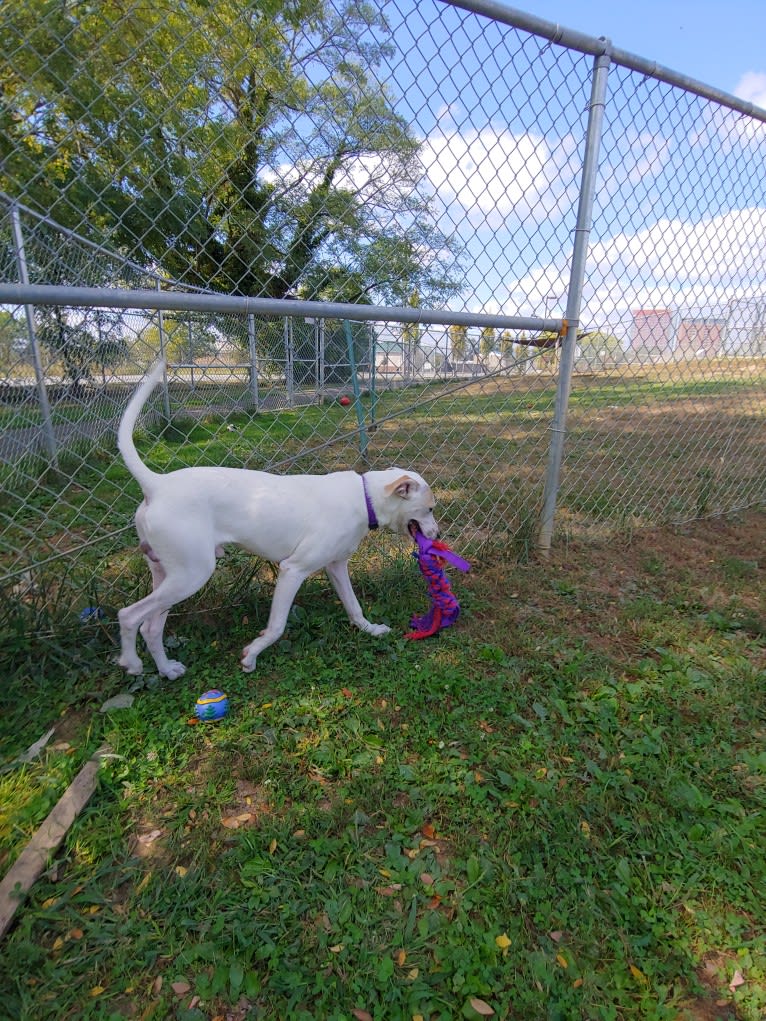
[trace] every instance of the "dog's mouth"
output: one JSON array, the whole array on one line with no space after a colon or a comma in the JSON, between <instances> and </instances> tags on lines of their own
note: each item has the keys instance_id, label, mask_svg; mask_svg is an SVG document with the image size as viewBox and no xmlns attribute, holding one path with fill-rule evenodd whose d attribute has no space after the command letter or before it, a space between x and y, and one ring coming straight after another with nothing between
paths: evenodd
<instances>
[{"instance_id":1,"label":"dog's mouth","mask_svg":"<svg viewBox=\"0 0 766 1021\"><path fill-rule=\"evenodd\" d=\"M417 535L421 533L421 529L419 524L417 520L411 519L408 523L407 527L410 534L414 541L417 539Z\"/></svg>"}]
</instances>

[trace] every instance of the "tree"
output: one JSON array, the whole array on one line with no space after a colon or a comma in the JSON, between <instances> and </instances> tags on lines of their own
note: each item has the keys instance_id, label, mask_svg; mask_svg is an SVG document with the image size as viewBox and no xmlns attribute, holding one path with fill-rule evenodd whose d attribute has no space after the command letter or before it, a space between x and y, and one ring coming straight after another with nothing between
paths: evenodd
<instances>
[{"instance_id":1,"label":"tree","mask_svg":"<svg viewBox=\"0 0 766 1021\"><path fill-rule=\"evenodd\" d=\"M13 373L15 367L21 362L27 362L29 358L29 339L25 322L17 318L9 311L0 309L0 366L3 376L7 377Z\"/></svg>"},{"instance_id":2,"label":"tree","mask_svg":"<svg viewBox=\"0 0 766 1021\"><path fill-rule=\"evenodd\" d=\"M480 337L480 353L483 360L487 359L494 349L495 345L496 334L494 328L485 326L481 328Z\"/></svg>"},{"instance_id":3,"label":"tree","mask_svg":"<svg viewBox=\"0 0 766 1021\"><path fill-rule=\"evenodd\" d=\"M420 142L394 107L394 98L376 74L388 47L386 20L373 6L353 0L216 0L188 0L177 5L147 4L135 0L53 4L48 0L6 0L0 20L0 49L4 66L0 112L0 187L29 201L57 220L185 283L237 294L320 298L359 302L404 302L415 286L424 302L441 302L458 289L457 245L437 227L432 200L421 184Z\"/></svg>"},{"instance_id":4,"label":"tree","mask_svg":"<svg viewBox=\"0 0 766 1021\"><path fill-rule=\"evenodd\" d=\"M513 359L515 342L514 334L508 329L502 331L499 338L498 347L502 365L507 367L508 363Z\"/></svg>"},{"instance_id":5,"label":"tree","mask_svg":"<svg viewBox=\"0 0 766 1021\"><path fill-rule=\"evenodd\" d=\"M69 310L58 306L40 306L36 311L38 340L51 350L56 359L60 359L65 376L76 389L81 382L92 380L92 369L97 365L107 367L116 364L124 355L126 347L121 328L121 316L98 309Z\"/></svg>"},{"instance_id":6,"label":"tree","mask_svg":"<svg viewBox=\"0 0 766 1021\"><path fill-rule=\"evenodd\" d=\"M466 356L468 340L468 331L466 326L460 325L450 325L449 332L451 357L453 362L460 361L464 361Z\"/></svg>"},{"instance_id":7,"label":"tree","mask_svg":"<svg viewBox=\"0 0 766 1021\"><path fill-rule=\"evenodd\" d=\"M611 362L619 360L622 355L622 346L620 341L616 336L596 330L578 333L577 342L580 358L591 366L600 367L605 362Z\"/></svg>"}]
</instances>

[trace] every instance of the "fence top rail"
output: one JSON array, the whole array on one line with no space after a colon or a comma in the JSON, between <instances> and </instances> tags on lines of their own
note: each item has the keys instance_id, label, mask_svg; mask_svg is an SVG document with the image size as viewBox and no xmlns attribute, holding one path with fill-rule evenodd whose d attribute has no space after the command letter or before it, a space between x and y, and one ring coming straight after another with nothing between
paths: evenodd
<instances>
[{"instance_id":1,"label":"fence top rail","mask_svg":"<svg viewBox=\"0 0 766 1021\"><path fill-rule=\"evenodd\" d=\"M497 0L440 0L446 4L473 13L478 14L549 40L553 43L595 56L607 55L612 62L647 76L681 88L689 92L760 121L766 123L766 109L669 68L612 45L611 41L604 37L597 38L543 19L507 5Z\"/></svg>"},{"instance_id":2,"label":"fence top rail","mask_svg":"<svg viewBox=\"0 0 766 1021\"><path fill-rule=\"evenodd\" d=\"M239 315L283 316L360 321L472 326L560 333L564 324L564 319L507 316L422 308L366 305L335 302L319 302L295 299L260 298L213 293L187 293L141 289L132 290L70 286L7 283L0 283L0 305L12 306L33 305L190 311Z\"/></svg>"}]
</instances>

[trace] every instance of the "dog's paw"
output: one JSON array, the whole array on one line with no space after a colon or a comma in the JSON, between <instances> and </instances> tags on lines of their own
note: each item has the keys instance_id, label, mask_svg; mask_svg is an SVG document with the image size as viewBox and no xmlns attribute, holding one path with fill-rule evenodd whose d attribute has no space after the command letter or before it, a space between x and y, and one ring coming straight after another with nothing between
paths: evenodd
<instances>
[{"instance_id":1,"label":"dog's paw","mask_svg":"<svg viewBox=\"0 0 766 1021\"><path fill-rule=\"evenodd\" d=\"M137 657L133 658L131 657L121 656L116 661L118 665L124 669L126 673L132 676L137 676L143 674L144 670L142 661Z\"/></svg>"},{"instance_id":2,"label":"dog's paw","mask_svg":"<svg viewBox=\"0 0 766 1021\"><path fill-rule=\"evenodd\" d=\"M257 652L250 652L250 646L246 646L242 651L241 659L240 659L242 670L249 673L255 670L257 659Z\"/></svg>"},{"instance_id":3,"label":"dog's paw","mask_svg":"<svg viewBox=\"0 0 766 1021\"><path fill-rule=\"evenodd\" d=\"M384 635L390 632L391 628L384 624L375 624L367 621L366 624L363 628L364 631L376 637Z\"/></svg>"},{"instance_id":4,"label":"dog's paw","mask_svg":"<svg viewBox=\"0 0 766 1021\"><path fill-rule=\"evenodd\" d=\"M170 680L174 680L184 675L186 671L185 665L178 661L173 661L169 660L159 672L161 675Z\"/></svg>"}]
</instances>

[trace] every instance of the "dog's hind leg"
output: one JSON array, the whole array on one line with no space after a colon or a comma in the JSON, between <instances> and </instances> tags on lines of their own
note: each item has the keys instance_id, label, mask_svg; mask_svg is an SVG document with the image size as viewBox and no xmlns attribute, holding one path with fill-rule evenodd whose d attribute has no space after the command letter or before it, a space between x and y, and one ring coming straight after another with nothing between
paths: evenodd
<instances>
[{"instance_id":1,"label":"dog's hind leg","mask_svg":"<svg viewBox=\"0 0 766 1021\"><path fill-rule=\"evenodd\" d=\"M373 623L367 620L354 592L348 571L348 561L338 561L326 565L326 571L334 588L352 623L365 632L377 636L388 633L391 629L386 625Z\"/></svg>"},{"instance_id":2,"label":"dog's hind leg","mask_svg":"<svg viewBox=\"0 0 766 1021\"><path fill-rule=\"evenodd\" d=\"M300 586L311 572L284 561L279 565L279 573L272 601L267 627L261 632L260 636L242 650L241 663L244 672L254 671L258 654L274 643L281 637L285 630L290 609Z\"/></svg>"},{"instance_id":3,"label":"dog's hind leg","mask_svg":"<svg viewBox=\"0 0 766 1021\"><path fill-rule=\"evenodd\" d=\"M158 612L147 618L140 624L140 632L160 674L172 680L176 679L184 674L186 668L181 662L168 659L164 646L164 629L169 610ZM155 557L149 564L153 579L153 584L155 591L165 579L166 575L160 561Z\"/></svg>"},{"instance_id":4,"label":"dog's hind leg","mask_svg":"<svg viewBox=\"0 0 766 1021\"><path fill-rule=\"evenodd\" d=\"M150 562L155 586L152 593L118 612L121 634L121 654L118 662L130 675L143 673L143 665L136 651L136 639L139 626L159 673L171 679L179 678L186 670L182 663L168 659L164 648L163 637L165 622L170 609L176 604L197 592L212 575L215 564L215 556L201 557L196 550L195 561L168 574L160 562Z\"/></svg>"}]
</instances>

